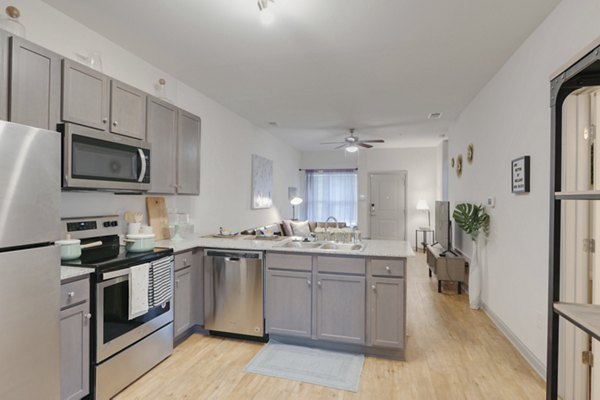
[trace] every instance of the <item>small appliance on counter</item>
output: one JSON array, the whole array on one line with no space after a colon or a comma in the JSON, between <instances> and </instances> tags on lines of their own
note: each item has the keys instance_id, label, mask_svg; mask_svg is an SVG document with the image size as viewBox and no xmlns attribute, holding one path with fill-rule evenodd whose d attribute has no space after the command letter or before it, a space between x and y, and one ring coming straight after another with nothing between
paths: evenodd
<instances>
[{"instance_id":1,"label":"small appliance on counter","mask_svg":"<svg viewBox=\"0 0 600 400\"><path fill-rule=\"evenodd\" d=\"M90 368L90 386L93 399L107 399L111 398L171 354L173 349L173 305L172 301L173 249L151 247L146 251L130 252L126 247L120 246L119 235L122 231L119 225L119 216L70 218L62 220L63 236L67 234L81 241L81 255L78 259L62 262L63 265L93 268L95 272L91 274L91 298L92 314ZM148 298L133 315L130 305L137 302L139 294ZM144 287L139 287L137 275L141 269L145 272L148 282ZM99 246L86 248L86 243L103 242ZM135 298L131 293L139 290Z\"/></svg>"}]
</instances>

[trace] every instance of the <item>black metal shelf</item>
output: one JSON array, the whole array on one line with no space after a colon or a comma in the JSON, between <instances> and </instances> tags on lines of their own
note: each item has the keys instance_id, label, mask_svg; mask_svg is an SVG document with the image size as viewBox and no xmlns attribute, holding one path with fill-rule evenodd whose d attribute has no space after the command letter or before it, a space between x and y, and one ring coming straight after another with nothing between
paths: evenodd
<instances>
[{"instance_id":1,"label":"black metal shelf","mask_svg":"<svg viewBox=\"0 0 600 400\"><path fill-rule=\"evenodd\" d=\"M554 303L554 308L555 312L581 329L593 337L597 340L600 340L600 305L581 304L557 302L558 303Z\"/></svg>"}]
</instances>

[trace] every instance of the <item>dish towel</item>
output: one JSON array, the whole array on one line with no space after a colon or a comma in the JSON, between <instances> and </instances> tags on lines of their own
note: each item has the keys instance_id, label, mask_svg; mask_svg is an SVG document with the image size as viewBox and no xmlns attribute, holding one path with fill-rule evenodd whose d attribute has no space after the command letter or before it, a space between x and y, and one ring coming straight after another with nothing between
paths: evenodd
<instances>
[{"instance_id":1,"label":"dish towel","mask_svg":"<svg viewBox=\"0 0 600 400\"><path fill-rule=\"evenodd\" d=\"M149 275L150 263L137 265L130 268L129 275L129 321L148 312L149 308L148 288L149 286Z\"/></svg>"},{"instance_id":2,"label":"dish towel","mask_svg":"<svg viewBox=\"0 0 600 400\"><path fill-rule=\"evenodd\" d=\"M150 301L150 308L162 305L171 299L172 295L172 270L173 258L169 258L152 263L150 277L149 293Z\"/></svg>"}]
</instances>

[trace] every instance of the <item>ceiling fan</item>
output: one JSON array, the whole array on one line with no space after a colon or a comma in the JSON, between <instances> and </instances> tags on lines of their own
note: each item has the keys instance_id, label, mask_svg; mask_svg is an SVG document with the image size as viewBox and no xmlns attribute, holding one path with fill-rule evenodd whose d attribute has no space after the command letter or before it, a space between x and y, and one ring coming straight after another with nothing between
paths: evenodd
<instances>
[{"instance_id":1,"label":"ceiling fan","mask_svg":"<svg viewBox=\"0 0 600 400\"><path fill-rule=\"evenodd\" d=\"M355 136L354 134L355 128L349 128L350 136L346 137L343 142L322 142L321 145L334 144L342 144L334 149L338 149L345 148L346 151L352 153L358 151L358 146L365 148L372 148L373 146L367 143L382 143L386 142L382 139L368 140L359 140L358 136Z\"/></svg>"}]
</instances>

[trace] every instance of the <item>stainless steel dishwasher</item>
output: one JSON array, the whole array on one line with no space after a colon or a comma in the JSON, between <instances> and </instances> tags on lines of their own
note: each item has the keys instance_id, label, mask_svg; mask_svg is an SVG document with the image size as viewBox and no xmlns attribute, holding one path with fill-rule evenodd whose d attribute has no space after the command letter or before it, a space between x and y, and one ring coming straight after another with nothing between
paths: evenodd
<instances>
[{"instance_id":1,"label":"stainless steel dishwasher","mask_svg":"<svg viewBox=\"0 0 600 400\"><path fill-rule=\"evenodd\" d=\"M204 286L205 300L204 304L205 318L205 328L213 333L228 333L258 337L264 338L263 275L263 252L206 249L204 253Z\"/></svg>"}]
</instances>

